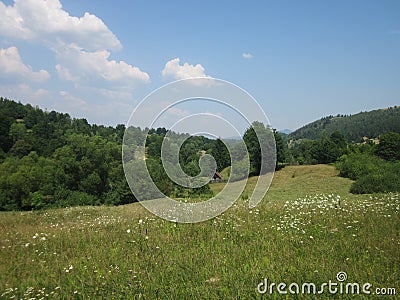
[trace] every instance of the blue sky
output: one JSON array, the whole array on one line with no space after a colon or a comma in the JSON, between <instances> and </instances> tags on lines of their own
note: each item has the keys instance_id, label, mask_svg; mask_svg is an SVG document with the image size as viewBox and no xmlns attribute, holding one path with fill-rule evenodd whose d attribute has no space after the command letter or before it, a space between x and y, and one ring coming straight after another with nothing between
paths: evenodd
<instances>
[{"instance_id":1,"label":"blue sky","mask_svg":"<svg viewBox=\"0 0 400 300\"><path fill-rule=\"evenodd\" d=\"M67 112L74 117L85 117L89 122L110 125L127 122L134 107L151 91L171 81L196 76L209 76L229 81L248 91L260 104L274 127L280 129L296 129L309 122L330 114L348 114L400 104L400 1L388 1L163 1L55 0L0 0L0 95L51 110ZM186 107L184 113L189 113L191 107Z\"/></svg>"}]
</instances>

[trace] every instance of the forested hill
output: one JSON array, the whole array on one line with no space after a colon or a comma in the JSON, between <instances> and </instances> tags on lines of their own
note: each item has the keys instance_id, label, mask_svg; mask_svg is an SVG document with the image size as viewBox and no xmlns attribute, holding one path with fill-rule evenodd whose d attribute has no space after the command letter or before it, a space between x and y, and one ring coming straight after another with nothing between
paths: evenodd
<instances>
[{"instance_id":1,"label":"forested hill","mask_svg":"<svg viewBox=\"0 0 400 300\"><path fill-rule=\"evenodd\" d=\"M81 205L90 205L109 204L114 205L130 203L136 201L125 179L122 160L122 147L132 147L136 149L135 153L146 153L146 163L155 184L166 194L178 197L187 197L211 194L208 184L198 189L178 188L173 181L168 180L161 161L161 145L167 132L165 128L145 129L130 127L126 130L126 141L123 146L125 125L109 126L90 124L84 119L71 118L69 114L54 111L48 112L28 104L23 104L0 97L0 210L24 210ZM185 172L194 176L200 172L198 163L202 152L212 153L216 157L218 172L230 165L229 153L221 140L213 140L200 136L191 136L185 134L169 133L187 139L180 149L179 158ZM134 164L141 158L127 156L124 156L124 162L129 165ZM146 147L142 149L145 141Z\"/></svg>"},{"instance_id":2,"label":"forested hill","mask_svg":"<svg viewBox=\"0 0 400 300\"><path fill-rule=\"evenodd\" d=\"M0 97L0 153L9 153L21 157L27 154L31 151L36 151L39 155L47 157L51 156L57 148L63 147L66 141L66 137L72 134L96 135L105 138L109 141L121 143L125 129L125 125L118 125L115 127L92 124L94 125L89 124L86 119L71 118L69 114L54 111L48 112L28 104L24 104Z\"/></svg>"},{"instance_id":3,"label":"forested hill","mask_svg":"<svg viewBox=\"0 0 400 300\"><path fill-rule=\"evenodd\" d=\"M136 201L126 181L123 165L131 171L127 174L144 174L142 161L145 160L152 182L141 180L133 181L138 190L145 191L141 199L151 199L158 197L159 193L151 193L151 187L153 182L165 195L178 198L210 198L213 193L208 184L195 188L181 186L169 178L164 168L161 156L161 147L163 143L172 149L179 150L179 165L186 174L193 176L200 174L199 160L206 152L215 158L217 172L221 172L230 166L231 158L225 143L220 139L210 139L203 136L193 136L183 133L167 132L166 128L148 129L133 127L126 128L122 124L115 127L91 124L84 119L71 118L68 114L53 111L48 112L28 104L24 105L8 99L0 98L0 210L25 210L60 207L79 205L124 204ZM254 126L258 126L256 131L271 135L271 131L260 122L255 122L246 131L243 137L249 152L250 160L240 142L231 146L233 154L239 165L230 175L230 179L241 180L251 173L257 175L261 172L260 147ZM283 139L274 131L277 148L277 161L283 164L285 155ZM122 162L122 148L133 150L124 153Z\"/></svg>"},{"instance_id":4,"label":"forested hill","mask_svg":"<svg viewBox=\"0 0 400 300\"><path fill-rule=\"evenodd\" d=\"M336 131L340 131L346 137L349 142L361 142L363 137L374 138L378 137L380 134L390 132L396 132L400 133L400 106L396 106L385 109L382 109L350 115L346 115L328 116L308 124L293 132L287 136L287 140L310 139L317 139L321 137L324 130L328 136Z\"/></svg>"}]
</instances>

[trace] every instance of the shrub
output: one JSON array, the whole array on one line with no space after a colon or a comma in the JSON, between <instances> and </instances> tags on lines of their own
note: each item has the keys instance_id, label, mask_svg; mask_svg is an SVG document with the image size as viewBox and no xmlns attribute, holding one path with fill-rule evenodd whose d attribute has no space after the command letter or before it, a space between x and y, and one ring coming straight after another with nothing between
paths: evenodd
<instances>
[{"instance_id":1,"label":"shrub","mask_svg":"<svg viewBox=\"0 0 400 300\"><path fill-rule=\"evenodd\" d=\"M32 209L37 210L42 209L44 205L43 196L38 192L33 192L35 193L30 193L31 205Z\"/></svg>"},{"instance_id":2,"label":"shrub","mask_svg":"<svg viewBox=\"0 0 400 300\"><path fill-rule=\"evenodd\" d=\"M379 139L379 143L376 148L376 154L382 158L391 161L400 160L400 134L398 133L392 132L388 132L390 133L382 134Z\"/></svg>"},{"instance_id":3,"label":"shrub","mask_svg":"<svg viewBox=\"0 0 400 300\"><path fill-rule=\"evenodd\" d=\"M337 163L336 165L339 170L342 177L346 177L355 180L350 189L351 193L363 194L368 193L393 192L400 192L400 162L391 162L385 161L373 155L364 153L351 153L353 154L343 156Z\"/></svg>"},{"instance_id":4,"label":"shrub","mask_svg":"<svg viewBox=\"0 0 400 300\"><path fill-rule=\"evenodd\" d=\"M86 192L67 190L69 189L60 188L55 192L55 196L54 196L57 208L58 207L78 206L91 205L98 205L100 204L99 200L96 196L85 193Z\"/></svg>"},{"instance_id":5,"label":"shrub","mask_svg":"<svg viewBox=\"0 0 400 300\"><path fill-rule=\"evenodd\" d=\"M363 153L353 153L351 154L342 156L338 161L336 165L340 172L340 176L352 179L352 180L356 180L361 177L369 174L378 172L382 168L384 161L375 156L369 154Z\"/></svg>"},{"instance_id":6,"label":"shrub","mask_svg":"<svg viewBox=\"0 0 400 300\"><path fill-rule=\"evenodd\" d=\"M381 193L394 192L400 192L400 179L399 181L400 171L389 170L385 171L382 169L380 173L369 174L362 177L355 181L352 185L350 189L351 193L363 194L368 193L376 193L383 192Z\"/></svg>"}]
</instances>

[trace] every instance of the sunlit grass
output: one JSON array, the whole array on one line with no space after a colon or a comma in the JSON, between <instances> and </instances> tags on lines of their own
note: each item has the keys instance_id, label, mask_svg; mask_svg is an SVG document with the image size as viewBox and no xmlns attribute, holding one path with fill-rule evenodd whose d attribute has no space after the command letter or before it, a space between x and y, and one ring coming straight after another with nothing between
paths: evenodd
<instances>
[{"instance_id":1,"label":"sunlit grass","mask_svg":"<svg viewBox=\"0 0 400 300\"><path fill-rule=\"evenodd\" d=\"M301 282L310 281L318 283L334 280L338 271L346 271L351 282L369 282L377 287L396 287L400 293L400 200L398 194L367 195L352 195L347 192L352 181L338 177L334 167L324 165L288 167L276 173L269 191L259 206L249 211L245 194L250 195L257 179L251 177L243 194L233 207L219 217L197 224L176 224L155 217L138 204L115 207L81 207L35 212L8 212L0 214L1 237L0 242L0 298L37 299L43 298L72 299L258 299L257 286L264 278L277 282ZM218 191L224 183L212 184L213 191ZM332 298L332 295L324 294L317 298ZM267 298L282 298L277 293ZM340 295L344 299L354 296ZM311 298L306 295L298 298ZM297 298L291 295L288 299Z\"/></svg>"}]
</instances>

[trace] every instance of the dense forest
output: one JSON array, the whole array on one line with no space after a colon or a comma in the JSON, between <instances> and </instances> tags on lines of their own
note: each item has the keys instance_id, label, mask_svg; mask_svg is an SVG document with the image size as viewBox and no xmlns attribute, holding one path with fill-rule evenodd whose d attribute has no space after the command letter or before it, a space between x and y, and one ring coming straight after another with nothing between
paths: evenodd
<instances>
[{"instance_id":1,"label":"dense forest","mask_svg":"<svg viewBox=\"0 0 400 300\"><path fill-rule=\"evenodd\" d=\"M254 129L266 136L273 133L276 155L276 163L272 167L278 169L288 164L302 164L335 163L341 175L355 180L351 191L355 193L362 193L400 191L399 181L400 173L400 129L394 130L399 121L390 117L398 114L399 108L377 111L385 114L385 118L391 120L392 125L384 123L376 133L379 143L369 140L359 143L349 142L347 131L336 130L330 133L324 130L318 138L287 142L277 131L266 127L262 123L256 122L246 130L243 136L244 143L225 142L220 139L210 139L203 136L193 136L183 133L168 132L165 128L152 129L131 127L127 129L121 124L115 127L91 124L84 119L71 118L69 114L52 111L48 112L36 107L6 99L0 97L0 210L26 210L83 205L117 205L131 203L137 201L126 181L123 164L138 174L143 171L137 161L144 160L151 176L158 189L166 195L177 198L210 198L213 194L208 183L198 188L184 187L171 180L165 172L161 155L161 146L166 140L168 147L179 149L179 163L183 171L191 177L200 174L199 159L207 153L215 158L217 172L224 172L232 180L240 180L250 175L258 175L261 171L261 148ZM229 175L232 158L242 166L250 165L245 174L239 169ZM137 181L143 191L149 190L145 182ZM134 147L134 151L124 153L122 157L124 147ZM185 140L180 146L170 141ZM149 200L155 196L150 193L144 197ZM302 128L311 128L315 125L310 124ZM394 132L386 133L388 127Z\"/></svg>"},{"instance_id":2,"label":"dense forest","mask_svg":"<svg viewBox=\"0 0 400 300\"><path fill-rule=\"evenodd\" d=\"M121 156L121 144L124 132L125 126L119 125L115 128L88 124L85 119L75 119L66 114L53 111L47 112L35 107L0 98L0 210L39 209L43 207L59 207L75 205L118 204L129 203L135 201L126 182L122 167Z\"/></svg>"},{"instance_id":3,"label":"dense forest","mask_svg":"<svg viewBox=\"0 0 400 300\"><path fill-rule=\"evenodd\" d=\"M200 188L184 188L169 179L164 170L161 158L161 146L167 133L166 128L148 129L131 127L126 130L125 126L120 124L115 127L91 124L84 119L71 118L68 114L53 111L48 112L28 104L25 105L8 99L0 98L0 210L25 210L78 205L99 205L104 204L115 205L131 203L136 201L126 181L122 163L135 165L135 160L146 158L146 165L153 180L159 189L166 195L180 198L201 197L211 197L212 192L208 184ZM193 176L199 173L199 158L205 153L210 154L216 159L216 170L220 172L231 165L231 158L224 142L220 139L210 139L203 136L192 136L172 132L168 134L185 140L179 150L179 161L185 174ZM259 160L259 145L253 129L249 128L244 137L250 150L250 167L252 174L257 175L260 171ZM281 163L285 160L282 155L284 146L283 141L274 130L279 149L278 158ZM124 156L122 161L122 147L128 147L136 146L135 157ZM238 180L248 174L231 174ZM149 199L153 196L148 194Z\"/></svg>"},{"instance_id":4,"label":"dense forest","mask_svg":"<svg viewBox=\"0 0 400 300\"><path fill-rule=\"evenodd\" d=\"M364 137L371 138L369 139L377 138L381 133L396 132L400 132L400 107L396 106L385 109L382 109L365 112L361 112L353 115L346 115L328 116L308 124L287 135L288 140L308 139L313 140L320 138L324 132L328 135L330 135L336 131L342 132L347 141L352 142L362 142Z\"/></svg>"}]
</instances>

